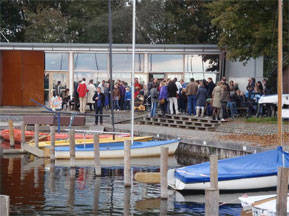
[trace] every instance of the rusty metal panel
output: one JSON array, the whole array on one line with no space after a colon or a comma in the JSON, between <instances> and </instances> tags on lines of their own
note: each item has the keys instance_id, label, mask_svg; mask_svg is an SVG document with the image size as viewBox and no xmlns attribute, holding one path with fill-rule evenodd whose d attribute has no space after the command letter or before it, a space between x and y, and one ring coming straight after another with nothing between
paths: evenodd
<instances>
[{"instance_id":1,"label":"rusty metal panel","mask_svg":"<svg viewBox=\"0 0 289 216\"><path fill-rule=\"evenodd\" d=\"M44 103L44 52L40 51L2 51L2 90L2 105L13 106L35 106L37 105L30 101L31 97L41 103Z\"/></svg>"},{"instance_id":2,"label":"rusty metal panel","mask_svg":"<svg viewBox=\"0 0 289 216\"><path fill-rule=\"evenodd\" d=\"M53 125L57 126L58 125L58 121L56 116L52 115L26 115L28 116L23 116L23 120L25 124L36 124L36 123L40 124L49 125ZM72 123L72 126L84 126L85 124L85 117L83 116L75 116L75 117ZM63 126L69 126L70 122L70 116L61 116L60 119L60 125Z\"/></svg>"},{"instance_id":3,"label":"rusty metal panel","mask_svg":"<svg viewBox=\"0 0 289 216\"><path fill-rule=\"evenodd\" d=\"M36 104L31 101L31 98L43 104L44 104L44 52L33 51L29 51L29 52L26 51L22 53L22 63L23 67L22 74L23 72L22 81L24 83L23 96L22 94L23 102L23 106L35 106Z\"/></svg>"},{"instance_id":4,"label":"rusty metal panel","mask_svg":"<svg viewBox=\"0 0 289 216\"><path fill-rule=\"evenodd\" d=\"M2 71L2 77L2 90L3 88L2 97L2 105L15 106L21 106L22 104L22 89L21 68L21 52L19 51L3 51L2 54L2 66L3 64Z\"/></svg>"}]
</instances>

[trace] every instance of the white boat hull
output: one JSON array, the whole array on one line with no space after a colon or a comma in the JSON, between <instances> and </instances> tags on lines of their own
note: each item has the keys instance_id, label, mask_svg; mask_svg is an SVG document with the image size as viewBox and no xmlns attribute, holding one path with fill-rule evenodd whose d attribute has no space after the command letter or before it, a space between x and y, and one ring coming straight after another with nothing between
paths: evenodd
<instances>
[{"instance_id":1,"label":"white boat hull","mask_svg":"<svg viewBox=\"0 0 289 216\"><path fill-rule=\"evenodd\" d=\"M276 187L277 183L277 176L264 176L266 177L247 178L231 180L221 181L218 182L218 186L219 190L247 190L262 189L267 188ZM209 188L210 186L210 182L196 183L191 183L187 184L183 182L176 178L175 177L174 173L174 169L170 169L168 172L168 185L172 188L176 190L204 190Z\"/></svg>"},{"instance_id":2,"label":"white boat hull","mask_svg":"<svg viewBox=\"0 0 289 216\"><path fill-rule=\"evenodd\" d=\"M251 210L253 216L273 216L277 215L276 212L276 201L277 195L275 194L270 194L272 195L253 196L244 197L240 197L239 199L243 208L243 210L247 211ZM289 201L287 198L287 206L289 206ZM288 209L286 215L289 215Z\"/></svg>"},{"instance_id":3,"label":"white boat hull","mask_svg":"<svg viewBox=\"0 0 289 216\"><path fill-rule=\"evenodd\" d=\"M161 147L168 147L169 151L168 150L169 154L170 155L174 154L178 146L179 142L175 142L171 143L157 146L138 148L132 148L131 151L131 157L155 157L160 156L161 151ZM100 151L100 158L123 158L124 156L124 150L103 150L105 151ZM76 159L93 159L94 157L94 152L92 151L75 151ZM55 158L58 159L69 159L70 155L69 151L56 151L55 154Z\"/></svg>"}]
</instances>

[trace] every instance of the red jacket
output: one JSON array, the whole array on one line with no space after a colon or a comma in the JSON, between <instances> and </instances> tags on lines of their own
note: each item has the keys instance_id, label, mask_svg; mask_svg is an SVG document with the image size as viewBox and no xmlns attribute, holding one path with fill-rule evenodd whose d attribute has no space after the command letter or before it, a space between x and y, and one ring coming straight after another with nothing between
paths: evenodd
<instances>
[{"instance_id":1,"label":"red jacket","mask_svg":"<svg viewBox=\"0 0 289 216\"><path fill-rule=\"evenodd\" d=\"M88 92L86 84L83 82L81 82L78 86L77 91L79 95L80 98L81 96L81 98L86 96L87 91Z\"/></svg>"}]
</instances>

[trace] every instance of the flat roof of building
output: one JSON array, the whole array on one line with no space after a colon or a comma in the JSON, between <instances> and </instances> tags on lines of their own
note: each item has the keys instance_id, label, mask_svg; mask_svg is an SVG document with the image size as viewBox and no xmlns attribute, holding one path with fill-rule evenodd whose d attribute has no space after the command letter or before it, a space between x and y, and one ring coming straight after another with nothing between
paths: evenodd
<instances>
[{"instance_id":1,"label":"flat roof of building","mask_svg":"<svg viewBox=\"0 0 289 216\"><path fill-rule=\"evenodd\" d=\"M92 52L109 52L109 44L101 44L95 43L91 44L91 43L87 44L83 43L28 43L0 42L0 50L24 50L47 51L45 52L54 51L70 51L79 52L83 51ZM189 45L181 44L136 44L136 52L146 52L155 53L159 52L180 53L188 53L192 52L197 53L209 53L220 54L221 52L217 45L213 44L193 44ZM131 52L132 48L132 44L113 44L112 47L114 52Z\"/></svg>"}]
</instances>

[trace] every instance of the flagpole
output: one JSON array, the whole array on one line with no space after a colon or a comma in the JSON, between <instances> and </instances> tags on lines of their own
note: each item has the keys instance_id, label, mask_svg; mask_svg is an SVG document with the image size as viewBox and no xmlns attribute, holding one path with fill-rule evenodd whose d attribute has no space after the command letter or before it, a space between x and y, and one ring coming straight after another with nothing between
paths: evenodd
<instances>
[{"instance_id":1,"label":"flagpole","mask_svg":"<svg viewBox=\"0 0 289 216\"><path fill-rule=\"evenodd\" d=\"M131 91L132 95L131 102L131 142L133 145L134 137L134 94L135 90L134 86L135 72L135 27L136 9L136 0L133 0L133 4L132 19L132 65L131 82Z\"/></svg>"},{"instance_id":2,"label":"flagpole","mask_svg":"<svg viewBox=\"0 0 289 216\"><path fill-rule=\"evenodd\" d=\"M283 40L282 33L283 19L282 14L283 0L278 0L278 80L277 84L278 92L278 112L277 110L278 116L278 145L281 146L283 145L282 132L282 96L283 88L282 90L283 84L283 78L282 80L283 74L283 62L282 58L283 54L282 50L283 46Z\"/></svg>"}]
</instances>

